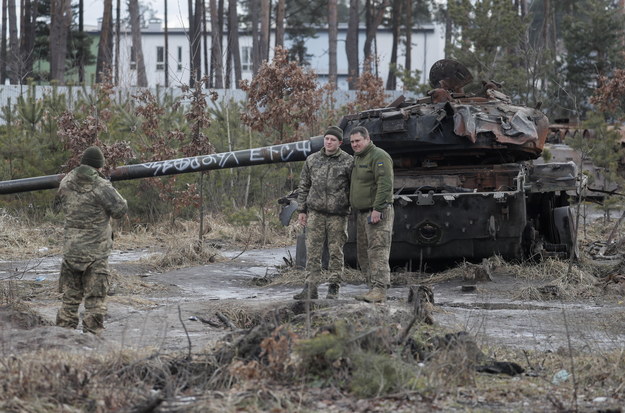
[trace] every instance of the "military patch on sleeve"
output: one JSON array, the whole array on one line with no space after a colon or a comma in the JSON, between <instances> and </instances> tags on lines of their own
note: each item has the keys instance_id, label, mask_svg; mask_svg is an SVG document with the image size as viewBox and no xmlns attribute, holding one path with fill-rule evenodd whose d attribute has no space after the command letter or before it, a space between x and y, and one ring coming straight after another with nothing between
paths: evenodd
<instances>
[{"instance_id":1,"label":"military patch on sleeve","mask_svg":"<svg viewBox=\"0 0 625 413\"><path fill-rule=\"evenodd\" d=\"M380 161L376 162L377 168L377 172L375 173L379 176L384 176L385 174L384 162L383 161Z\"/></svg>"}]
</instances>

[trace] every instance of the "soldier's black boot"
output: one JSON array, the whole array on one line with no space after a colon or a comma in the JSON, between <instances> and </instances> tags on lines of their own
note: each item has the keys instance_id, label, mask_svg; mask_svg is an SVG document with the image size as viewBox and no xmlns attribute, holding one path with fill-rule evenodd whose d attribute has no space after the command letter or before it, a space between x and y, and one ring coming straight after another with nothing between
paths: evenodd
<instances>
[{"instance_id":1,"label":"soldier's black boot","mask_svg":"<svg viewBox=\"0 0 625 413\"><path fill-rule=\"evenodd\" d=\"M311 284L307 282L304 286L303 291L298 294L294 295L293 299L297 300L318 299L318 292L317 285Z\"/></svg>"},{"instance_id":2,"label":"soldier's black boot","mask_svg":"<svg viewBox=\"0 0 625 413\"><path fill-rule=\"evenodd\" d=\"M326 299L338 299L339 295L339 291L340 285L337 283L330 283L328 289L326 297Z\"/></svg>"}]
</instances>

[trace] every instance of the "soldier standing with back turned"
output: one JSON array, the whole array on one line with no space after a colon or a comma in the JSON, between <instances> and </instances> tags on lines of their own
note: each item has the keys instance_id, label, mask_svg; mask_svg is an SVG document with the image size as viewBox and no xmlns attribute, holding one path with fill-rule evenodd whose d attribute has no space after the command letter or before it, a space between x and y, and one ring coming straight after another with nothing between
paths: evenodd
<instances>
[{"instance_id":1,"label":"soldier standing with back turned","mask_svg":"<svg viewBox=\"0 0 625 413\"><path fill-rule=\"evenodd\" d=\"M56 322L58 326L75 329L79 322L78 309L84 298L85 309L83 320L83 332L98 333L104 329L104 320L107 310L105 302L109 287L108 257L112 247L112 229L110 223L111 218L121 218L127 211L127 202L98 170L104 166L105 160L101 150L94 146L85 150L81 159L81 165L74 169L62 179L55 199L54 208L57 212L62 209L65 218L63 256L59 281L59 289L63 294L61 307L58 312Z\"/></svg>"},{"instance_id":2,"label":"soldier standing with back turned","mask_svg":"<svg viewBox=\"0 0 625 413\"><path fill-rule=\"evenodd\" d=\"M307 226L306 239L307 260L306 265L306 282L302 292L294 296L295 300L318 299L318 286L321 281L323 245L327 239L329 253L329 286L326 299L337 299L344 270L344 255L343 248L347 238L347 226L350 209L349 202L349 189L350 177L354 158L339 148L343 140L343 131L335 126L329 126L324 135L324 148L307 158L301 173L298 195L298 221L302 226Z\"/></svg>"},{"instance_id":3,"label":"soldier standing with back turned","mask_svg":"<svg viewBox=\"0 0 625 413\"><path fill-rule=\"evenodd\" d=\"M393 161L388 153L374 145L370 138L368 131L365 127L357 126L350 131L350 143L354 152L354 167L351 178L350 197L351 206L357 211L357 255L358 263L365 276L370 289L368 293L356 297L357 300L369 302L384 302L386 298L386 291L390 284L390 272L389 261L394 217L393 200Z\"/></svg>"}]
</instances>

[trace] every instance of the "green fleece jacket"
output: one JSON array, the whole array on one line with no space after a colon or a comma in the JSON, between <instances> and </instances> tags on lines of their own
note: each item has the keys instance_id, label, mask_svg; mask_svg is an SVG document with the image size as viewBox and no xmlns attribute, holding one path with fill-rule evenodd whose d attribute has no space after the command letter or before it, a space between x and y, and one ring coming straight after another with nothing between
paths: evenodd
<instances>
[{"instance_id":1,"label":"green fleece jacket","mask_svg":"<svg viewBox=\"0 0 625 413\"><path fill-rule=\"evenodd\" d=\"M350 202L352 207L359 210L370 209L381 211L393 202L393 181L394 177L393 168L393 162L389 154L385 151L377 147L371 142L364 150L354 155L354 165L351 177L350 198Z\"/></svg>"}]
</instances>

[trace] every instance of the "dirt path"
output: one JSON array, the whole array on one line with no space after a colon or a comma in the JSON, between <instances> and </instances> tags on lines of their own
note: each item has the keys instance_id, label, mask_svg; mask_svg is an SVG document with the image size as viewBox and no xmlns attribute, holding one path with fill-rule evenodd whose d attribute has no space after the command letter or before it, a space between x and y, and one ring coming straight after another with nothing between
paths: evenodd
<instances>
[{"instance_id":1,"label":"dirt path","mask_svg":"<svg viewBox=\"0 0 625 413\"><path fill-rule=\"evenodd\" d=\"M137 277L129 290L123 279L114 287L108 301L109 310L104 333L97 338L52 326L34 326L28 328L8 323L2 329L0 349L5 352L55 347L74 350L131 349L149 348L160 352L200 350L231 332L216 315L218 311L242 328L275 309L293 305L292 296L300 287L286 286L259 287L252 280L274 273L289 251L282 249L251 250L233 259L237 252L225 253L226 260L209 265L179 269L159 274L149 272L146 266L135 261L146 251L116 252L111 258L111 267L124 277ZM475 336L482 345L502 344L530 350L557 350L570 344L577 349L609 349L624 341L625 306L622 301L590 298L573 302L517 300L514 295L533 282L495 273L492 281L478 283L475 291L462 292L463 280L446 281L433 285L435 301L434 322L456 331L463 330ZM37 292L54 290L58 277L59 257L49 257L38 261L0 262L0 275L4 278L14 276L27 283L32 290L29 306L40 316L44 324L52 324L60 304L58 298ZM386 305L392 310L407 307L408 287L391 287ZM367 306L352 299L365 290L365 285L347 285L342 290L341 306ZM325 285L319 293L325 294ZM424 280L414 280L415 285Z\"/></svg>"}]
</instances>

